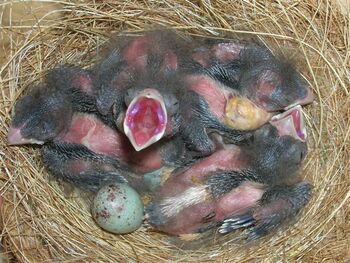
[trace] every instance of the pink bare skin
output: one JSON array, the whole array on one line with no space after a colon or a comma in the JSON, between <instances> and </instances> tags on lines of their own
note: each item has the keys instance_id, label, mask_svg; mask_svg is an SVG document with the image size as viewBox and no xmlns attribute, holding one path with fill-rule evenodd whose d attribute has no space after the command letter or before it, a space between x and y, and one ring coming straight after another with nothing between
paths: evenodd
<instances>
[{"instance_id":1,"label":"pink bare skin","mask_svg":"<svg viewBox=\"0 0 350 263\"><path fill-rule=\"evenodd\" d=\"M219 43L215 45L211 48L212 52L217 59L222 63L228 63L239 58L239 55L241 51L244 47L244 45L238 43L230 42Z\"/></svg>"},{"instance_id":2,"label":"pink bare skin","mask_svg":"<svg viewBox=\"0 0 350 263\"><path fill-rule=\"evenodd\" d=\"M85 114L82 113L74 115L70 126L67 132L56 139L71 143L78 143L83 145L90 149L90 150L99 154L119 156L124 156L129 149L129 145L127 141L122 134L116 132L111 128L104 124L98 119L93 115Z\"/></svg>"},{"instance_id":3,"label":"pink bare skin","mask_svg":"<svg viewBox=\"0 0 350 263\"><path fill-rule=\"evenodd\" d=\"M228 215L245 212L250 208L256 205L256 202L260 199L264 192L263 189L256 188L256 185L245 183L217 200L206 200L203 202L187 207L174 217L172 217L163 225L157 226L157 230L163 231L169 234L178 235L200 232L200 229L204 229L212 223L219 222L225 219ZM215 216L210 217L211 213ZM207 220L204 219L209 216Z\"/></svg>"},{"instance_id":4,"label":"pink bare skin","mask_svg":"<svg viewBox=\"0 0 350 263\"><path fill-rule=\"evenodd\" d=\"M150 56L153 54L164 56L163 52L168 53L160 47L160 43L156 40L157 34L146 34L141 36L136 36L130 37L126 36L122 36L114 40L110 43L112 48L105 58L96 66L95 71L97 76L97 82L101 85L99 89L96 102L100 114L107 115L113 108L114 116L116 120L124 109L124 105L123 98L126 91L134 85L139 76L145 74L149 69L148 65ZM164 59L163 63L174 63L171 55L167 55Z\"/></svg>"},{"instance_id":5,"label":"pink bare skin","mask_svg":"<svg viewBox=\"0 0 350 263\"><path fill-rule=\"evenodd\" d=\"M187 207L180 212L176 217L172 217L167 220L166 224L159 225L156 229L165 233L173 235L177 235L193 233L197 232L199 225L204 226L208 224L203 223L203 218L215 209L215 202L204 202L193 206Z\"/></svg>"},{"instance_id":6,"label":"pink bare skin","mask_svg":"<svg viewBox=\"0 0 350 263\"><path fill-rule=\"evenodd\" d=\"M145 72L147 65L149 56L153 53L157 54L164 57L163 62L162 68L163 70L167 68L174 70L176 70L178 65L177 54L168 47L161 42L159 40L160 35L154 34L148 34L143 36L137 37L129 42L124 48L122 52L124 58L127 62L129 66L134 68L139 72Z\"/></svg>"},{"instance_id":7,"label":"pink bare skin","mask_svg":"<svg viewBox=\"0 0 350 263\"><path fill-rule=\"evenodd\" d=\"M232 42L224 42L222 43L218 43L206 48L202 47L201 47L194 51L192 55L192 59L200 64L204 67L208 67L215 60L216 60L221 63L226 64L235 60L239 59L239 55L241 51L244 47L244 45L238 43Z\"/></svg>"},{"instance_id":8,"label":"pink bare skin","mask_svg":"<svg viewBox=\"0 0 350 263\"><path fill-rule=\"evenodd\" d=\"M228 80L228 76L232 79L230 85L243 96L246 97L268 112L274 112L287 109L295 105L303 105L311 103L314 98L313 93L301 76L287 58L283 58L275 56L265 47L251 42L242 43L232 41L212 44L205 44L201 47L194 50L191 58L206 70L204 74L214 75L216 78Z\"/></svg>"},{"instance_id":9,"label":"pink bare skin","mask_svg":"<svg viewBox=\"0 0 350 263\"><path fill-rule=\"evenodd\" d=\"M147 57L148 51L152 42L149 36L141 36L130 42L126 48L122 51L123 55L129 66L133 67L137 70L140 71L144 71L146 67L147 63Z\"/></svg>"},{"instance_id":10,"label":"pink bare skin","mask_svg":"<svg viewBox=\"0 0 350 263\"><path fill-rule=\"evenodd\" d=\"M225 116L225 109L228 99L231 97L239 95L238 91L225 86L225 85L205 74L194 75L186 76L186 81L188 88L192 90L203 97L208 104L212 113L223 123ZM217 60L221 63L227 63L239 58L239 54L244 46L233 42L229 42L227 43L219 43L214 45L209 48L201 48L193 53L192 58L204 67L209 67L212 61Z\"/></svg>"},{"instance_id":11,"label":"pink bare skin","mask_svg":"<svg viewBox=\"0 0 350 263\"><path fill-rule=\"evenodd\" d=\"M201 201L185 207L179 213L170 215L167 219L164 219L166 223L157 225L156 229L171 234L177 235L193 233L213 223L221 221L229 215L233 213L244 211L255 205L264 192L263 188L258 187L257 185L249 182L243 184L216 200L211 195L208 188L204 193L200 190L206 180L212 175L218 172L228 170L235 171L239 171L247 167L246 157L239 147L234 145L225 145L224 148L217 151L212 155L197 162L187 169L175 174L167 180L155 195L154 200L171 200L175 202L180 198L191 198L182 195L187 189L199 187L197 195L203 195ZM161 210L168 205L161 201L159 206ZM216 215L206 221L203 219L214 213Z\"/></svg>"},{"instance_id":12,"label":"pink bare skin","mask_svg":"<svg viewBox=\"0 0 350 263\"><path fill-rule=\"evenodd\" d=\"M195 163L190 167L186 167L181 170L168 179L159 191L158 197L165 196L174 196L194 184L199 183L204 180L208 174L214 173L221 170L240 170L246 165L246 161L244 160L243 156L239 147L234 145L225 145L225 148L220 149L215 152L210 156L199 161Z\"/></svg>"},{"instance_id":13,"label":"pink bare skin","mask_svg":"<svg viewBox=\"0 0 350 263\"><path fill-rule=\"evenodd\" d=\"M93 85L93 78L90 72L74 66L68 65L62 65L49 71L45 79L45 83L32 89L28 94L20 99L16 104L14 112L15 112L8 134L8 142L10 145L29 144L43 144L54 139L59 134L65 132L70 124L74 111L90 111L94 109L94 97L95 89Z\"/></svg>"},{"instance_id":14,"label":"pink bare skin","mask_svg":"<svg viewBox=\"0 0 350 263\"><path fill-rule=\"evenodd\" d=\"M174 32L158 30L159 31L146 32L143 36L121 37L112 43L115 47L106 60L101 62L101 70L97 67L96 71L99 75L104 88L101 89L97 101L98 108L101 114L106 115L113 107L113 114L116 121L119 124L121 118L127 119L129 125L124 124L124 130L118 125L121 131L125 133L130 140L135 149L139 151L154 143L160 137L170 134L173 130L169 115L169 121L164 126L166 130L165 135L162 125L153 124L149 129L150 123L147 119L152 119L156 121L155 105L151 113L147 111L146 104L139 106L145 99L154 101L154 104L164 104L164 98L155 98L147 95L147 98L141 98L138 102L134 101L132 106L129 105L130 101L126 101L123 99L129 91L136 88L140 90L147 89L157 90L152 86L152 81L156 80L156 85L161 86L160 79L165 78L170 73L176 72L180 66L181 62L178 55L184 47L183 41ZM139 95L133 94L132 99ZM125 106L129 107L125 112ZM159 128L163 131L157 132Z\"/></svg>"},{"instance_id":15,"label":"pink bare skin","mask_svg":"<svg viewBox=\"0 0 350 263\"><path fill-rule=\"evenodd\" d=\"M297 180L296 174L302 159L306 152L306 147L303 142L306 137L300 105L284 113L276 116L272 123L275 127L268 125L255 132L254 143L248 146L224 145L213 154L172 175L160 188L155 194L153 201L146 210L150 224L156 229L172 235L178 235L204 232L229 218L245 214L254 211L249 223L261 219L268 220L268 213L278 213L277 223L279 219L284 220L284 212L293 215L298 209L284 206L286 198L297 198L295 202L299 202L299 198L294 196L294 189L290 190L290 179ZM268 201L269 195L263 197L267 192L276 197L275 201ZM305 190L305 199L309 198L307 191L303 186L295 185L296 190L300 187ZM258 203L263 199L268 204L261 208ZM231 226L232 222L228 222L225 226L223 233ZM288 182L285 188L278 189L279 185ZM301 205L303 205L304 192L301 191ZM281 215L278 214L283 207Z\"/></svg>"},{"instance_id":16,"label":"pink bare skin","mask_svg":"<svg viewBox=\"0 0 350 263\"><path fill-rule=\"evenodd\" d=\"M146 151L136 152L124 134L120 133L101 122L98 118L93 115L85 114L74 114L70 127L67 132L61 135L57 139L58 141L62 141L70 143L82 144L95 153L104 155L119 159L130 165L135 172L147 172L161 168L163 163L158 146L144 150Z\"/></svg>"},{"instance_id":17,"label":"pink bare skin","mask_svg":"<svg viewBox=\"0 0 350 263\"><path fill-rule=\"evenodd\" d=\"M73 85L74 87L78 87L81 91L91 96L93 96L95 91L92 78L87 74L79 74L76 79L73 80Z\"/></svg>"},{"instance_id":18,"label":"pink bare skin","mask_svg":"<svg viewBox=\"0 0 350 263\"><path fill-rule=\"evenodd\" d=\"M223 123L225 116L225 110L226 104L229 98L233 96L239 95L232 89L230 89L221 84L210 77L206 75L191 75L186 77L186 82L189 88L195 92L203 97L208 104L211 112Z\"/></svg>"}]
</instances>

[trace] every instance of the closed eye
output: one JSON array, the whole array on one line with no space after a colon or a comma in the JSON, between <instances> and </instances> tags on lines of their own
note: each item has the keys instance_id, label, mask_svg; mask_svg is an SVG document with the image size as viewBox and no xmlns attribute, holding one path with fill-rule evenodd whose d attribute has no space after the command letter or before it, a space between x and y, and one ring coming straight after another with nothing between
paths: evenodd
<instances>
[{"instance_id":1,"label":"closed eye","mask_svg":"<svg viewBox=\"0 0 350 263\"><path fill-rule=\"evenodd\" d=\"M301 151L300 156L300 163L304 158L305 156L303 151Z\"/></svg>"}]
</instances>

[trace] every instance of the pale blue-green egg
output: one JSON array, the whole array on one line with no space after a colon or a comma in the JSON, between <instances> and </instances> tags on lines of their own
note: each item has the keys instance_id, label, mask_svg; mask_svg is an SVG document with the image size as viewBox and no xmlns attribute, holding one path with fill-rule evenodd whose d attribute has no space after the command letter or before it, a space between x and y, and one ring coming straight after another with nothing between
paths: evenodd
<instances>
[{"instance_id":1,"label":"pale blue-green egg","mask_svg":"<svg viewBox=\"0 0 350 263\"><path fill-rule=\"evenodd\" d=\"M93 217L99 226L105 230L113 233L122 234L133 232L141 226L143 220L144 208L140 195L132 188L129 185L120 183L111 183L101 188L95 197L92 206L92 213Z\"/></svg>"}]
</instances>

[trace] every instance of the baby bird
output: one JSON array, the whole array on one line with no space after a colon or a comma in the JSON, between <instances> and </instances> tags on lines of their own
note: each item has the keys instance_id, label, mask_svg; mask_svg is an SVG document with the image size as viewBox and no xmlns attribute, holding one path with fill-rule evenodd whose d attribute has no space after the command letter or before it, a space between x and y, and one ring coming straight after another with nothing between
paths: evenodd
<instances>
[{"instance_id":1,"label":"baby bird","mask_svg":"<svg viewBox=\"0 0 350 263\"><path fill-rule=\"evenodd\" d=\"M176 116L178 104L175 94L180 90L181 85L173 76L184 63L187 58L186 53L191 49L188 48L189 42L184 38L170 30L156 30L147 32L139 36L121 36L111 40L109 52L94 69L98 80L98 89L97 106L102 115L113 111L116 123L120 130L125 133L134 147L138 151L148 147L163 137L170 137L176 133L178 120Z\"/></svg>"},{"instance_id":2,"label":"baby bird","mask_svg":"<svg viewBox=\"0 0 350 263\"><path fill-rule=\"evenodd\" d=\"M16 104L12 121L8 134L8 144L12 145L29 144L42 144L53 139L59 134L65 132L70 124L74 112L87 112L97 114L93 96L94 90L94 80L91 72L79 68L79 67L68 65L62 65L49 71L45 78L44 83L37 86L30 90L28 94L21 98ZM113 125L113 122L108 122L108 118L103 117L104 121Z\"/></svg>"},{"instance_id":3,"label":"baby bird","mask_svg":"<svg viewBox=\"0 0 350 263\"><path fill-rule=\"evenodd\" d=\"M178 56L183 53L187 45L185 39L180 37L171 30L156 30L144 32L142 35L129 35L123 34L119 36L112 37L104 51L100 62L95 65L93 69L97 77L98 87L97 105L99 110L102 114L107 114L113 108L115 115L119 115L120 111L124 110L124 95L127 90L134 85L134 81L147 72L154 72L158 71L159 74L170 74L178 69L184 58Z\"/></svg>"},{"instance_id":4,"label":"baby bird","mask_svg":"<svg viewBox=\"0 0 350 263\"><path fill-rule=\"evenodd\" d=\"M273 116L275 112L288 109L296 105L305 105L313 101L313 95L306 82L288 59L274 56L265 46L250 41L226 40L217 40L203 39L200 43L194 50L192 55L193 65L189 68L189 72L192 72L189 79L190 88L194 91L202 96L208 103L214 114L222 121L229 126L236 129L256 129L265 123Z\"/></svg>"},{"instance_id":5,"label":"baby bird","mask_svg":"<svg viewBox=\"0 0 350 263\"><path fill-rule=\"evenodd\" d=\"M116 46L102 62L95 68L101 78L98 82L100 83L100 91L97 102L100 112L104 114L112 110L118 127L125 133L134 147L138 151L146 148L160 140L179 134L190 148L204 155L208 155L214 151L213 146L207 135L207 130L217 130L221 133L228 134L231 140L239 142L248 137L245 132L234 131L221 123L208 109L207 104L203 99L187 88L185 69L189 66L191 49L193 45L191 39L169 30L148 32L138 37L127 38L117 41Z\"/></svg>"},{"instance_id":6,"label":"baby bird","mask_svg":"<svg viewBox=\"0 0 350 263\"><path fill-rule=\"evenodd\" d=\"M219 227L219 233L226 233L241 227L250 227L249 238L257 238L265 234L296 214L307 203L310 198L311 187L308 183L302 182L297 177L299 169L307 151L305 140L305 131L299 106L280 116L275 117L273 123L264 126L255 132L250 143L240 146L225 144L211 156L202 159L173 174L156 192L152 201L146 209L149 224L156 230L173 235L182 235L205 232L210 229Z\"/></svg>"},{"instance_id":7,"label":"baby bird","mask_svg":"<svg viewBox=\"0 0 350 263\"><path fill-rule=\"evenodd\" d=\"M114 111L118 126L127 136L136 150L141 150L164 138L179 133L190 149L198 152L204 157L214 152L215 146L209 135L214 132L229 138L234 143L239 143L250 137L251 133L244 130L254 130L268 121L277 111L289 108L297 104L305 104L311 102L313 97L311 92L302 78L292 65L279 58L275 57L267 48L249 42L241 43L233 41L220 42L214 41L209 42L201 41L187 37L185 41L175 41L183 37L172 31L160 31L146 34L127 43L117 54L124 62L122 53L129 54L140 54L125 65L128 70L132 69L133 74L124 75L128 80L132 75L134 82L129 82L122 94L117 95L117 101L124 97L124 103L115 103L118 107ZM155 39L165 40L160 49L157 44L149 45L145 44ZM171 49L175 55L170 60L167 52L158 52ZM115 85L115 90L125 85ZM141 69L136 77L135 69ZM125 106L126 110L119 110ZM135 62L136 66L130 67ZM173 41L177 46L172 45ZM108 95L109 99L113 97Z\"/></svg>"},{"instance_id":8,"label":"baby bird","mask_svg":"<svg viewBox=\"0 0 350 263\"><path fill-rule=\"evenodd\" d=\"M93 76L90 72L71 66L64 65L50 71L45 79L45 83L35 88L17 102L12 124L9 130L8 139L9 144L45 144L42 150L43 157L46 168L55 176L71 182L81 188L97 189L103 182L116 178L120 181L125 180L132 175L154 171L166 165L174 165L186 160L189 156L185 152L185 146L179 137L165 140L142 151L136 152L125 135L119 132L113 122L108 121L108 116L101 115L95 108L93 96L95 90Z\"/></svg>"}]
</instances>

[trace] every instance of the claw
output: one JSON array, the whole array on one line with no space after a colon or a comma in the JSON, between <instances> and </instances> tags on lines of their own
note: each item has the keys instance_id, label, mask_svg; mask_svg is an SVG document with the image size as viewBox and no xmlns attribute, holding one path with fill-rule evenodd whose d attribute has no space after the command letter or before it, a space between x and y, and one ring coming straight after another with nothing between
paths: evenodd
<instances>
[{"instance_id":1,"label":"claw","mask_svg":"<svg viewBox=\"0 0 350 263\"><path fill-rule=\"evenodd\" d=\"M250 214L246 214L244 215L243 215L231 218L224 220L223 224L221 225L219 229L219 233L224 234L225 234L237 229L242 228L248 227L254 225L256 222L255 218Z\"/></svg>"}]
</instances>

